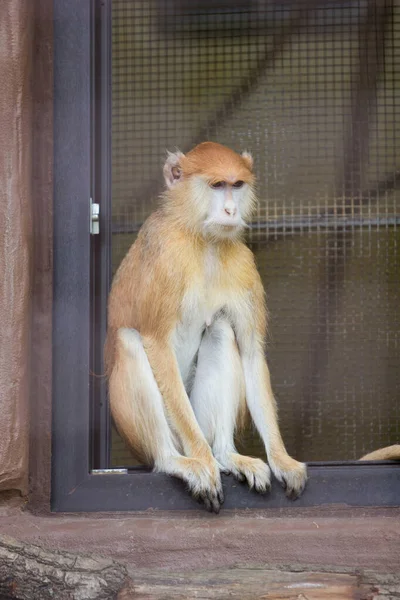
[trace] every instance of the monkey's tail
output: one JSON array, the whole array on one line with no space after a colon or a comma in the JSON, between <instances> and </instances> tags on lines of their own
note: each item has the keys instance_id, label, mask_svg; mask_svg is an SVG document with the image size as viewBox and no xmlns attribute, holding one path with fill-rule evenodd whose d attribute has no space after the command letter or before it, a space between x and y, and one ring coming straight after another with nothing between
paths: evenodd
<instances>
[{"instance_id":1,"label":"monkey's tail","mask_svg":"<svg viewBox=\"0 0 400 600\"><path fill-rule=\"evenodd\" d=\"M382 448L367 454L360 459L361 461L384 460L400 460L400 444L396 444L394 445Z\"/></svg>"}]
</instances>

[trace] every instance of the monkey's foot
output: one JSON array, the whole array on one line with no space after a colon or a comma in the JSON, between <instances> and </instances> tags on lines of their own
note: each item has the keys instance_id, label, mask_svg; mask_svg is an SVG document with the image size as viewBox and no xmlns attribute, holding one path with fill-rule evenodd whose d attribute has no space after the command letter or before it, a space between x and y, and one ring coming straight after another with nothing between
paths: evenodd
<instances>
[{"instance_id":1,"label":"monkey's foot","mask_svg":"<svg viewBox=\"0 0 400 600\"><path fill-rule=\"evenodd\" d=\"M218 514L224 501L224 497L218 464L215 460L211 461L180 456L178 457L170 457L167 461L163 460L163 465L156 467L156 470L162 471L179 478L183 480L187 483L191 495L204 504L208 511Z\"/></svg>"},{"instance_id":2,"label":"monkey's foot","mask_svg":"<svg viewBox=\"0 0 400 600\"><path fill-rule=\"evenodd\" d=\"M219 461L222 465L224 469L228 470L235 478L242 482L246 481L250 489L254 488L258 493L265 493L269 491L271 486L271 473L270 469L266 463L259 459L246 456L236 453L229 453L222 459L218 457Z\"/></svg>"},{"instance_id":3,"label":"monkey's foot","mask_svg":"<svg viewBox=\"0 0 400 600\"><path fill-rule=\"evenodd\" d=\"M301 495L305 487L307 480L307 472L306 465L295 460L288 455L284 455L277 460L269 459L269 464L273 473L286 491L287 498L294 500Z\"/></svg>"}]
</instances>

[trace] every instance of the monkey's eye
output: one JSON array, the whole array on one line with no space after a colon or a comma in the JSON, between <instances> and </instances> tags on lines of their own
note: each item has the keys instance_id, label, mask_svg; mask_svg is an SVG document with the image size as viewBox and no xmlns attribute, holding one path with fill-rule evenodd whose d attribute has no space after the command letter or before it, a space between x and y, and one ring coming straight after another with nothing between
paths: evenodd
<instances>
[{"instance_id":1,"label":"monkey's eye","mask_svg":"<svg viewBox=\"0 0 400 600\"><path fill-rule=\"evenodd\" d=\"M212 188L216 189L220 189L224 187L225 186L225 182L221 181L217 181L219 182L212 183L211 186Z\"/></svg>"},{"instance_id":2,"label":"monkey's eye","mask_svg":"<svg viewBox=\"0 0 400 600\"><path fill-rule=\"evenodd\" d=\"M242 187L244 185L244 181L240 180L237 181L233 184L233 188L237 188L237 189Z\"/></svg>"}]
</instances>

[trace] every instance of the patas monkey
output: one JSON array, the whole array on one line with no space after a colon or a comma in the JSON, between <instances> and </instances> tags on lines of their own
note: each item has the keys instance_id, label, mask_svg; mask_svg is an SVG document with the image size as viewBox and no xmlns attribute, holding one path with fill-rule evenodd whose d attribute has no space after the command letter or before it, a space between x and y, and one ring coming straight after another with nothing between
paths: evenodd
<instances>
[{"instance_id":1,"label":"patas monkey","mask_svg":"<svg viewBox=\"0 0 400 600\"><path fill-rule=\"evenodd\" d=\"M307 478L305 465L294 460L286 452L278 426L275 402L264 352L266 329L266 310L263 287L251 252L240 239L255 204L252 158L246 151L241 155L217 143L204 142L185 155L179 152L168 155L164 168L166 189L160 208L148 218L119 268L112 285L109 301L108 331L105 352L112 414L117 428L140 460L154 469L184 479L193 494L203 500L208 510L218 512L223 499L220 471L228 471L262 493L269 489L271 473L283 484L289 497L296 498L303 490ZM269 466L261 460L237 454L234 443L234 432L247 408L264 442Z\"/></svg>"}]
</instances>

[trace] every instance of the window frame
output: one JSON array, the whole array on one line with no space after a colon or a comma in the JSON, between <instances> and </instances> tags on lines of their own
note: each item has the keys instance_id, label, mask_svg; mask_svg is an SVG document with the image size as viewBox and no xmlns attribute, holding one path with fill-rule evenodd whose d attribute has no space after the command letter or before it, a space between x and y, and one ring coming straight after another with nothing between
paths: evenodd
<instances>
[{"instance_id":1,"label":"window frame","mask_svg":"<svg viewBox=\"0 0 400 600\"><path fill-rule=\"evenodd\" d=\"M108 440L99 441L97 433L109 429L109 417L104 380L91 375L91 365L99 374L102 364L102 349L93 343L96 331L105 332L106 297L110 281L100 275L101 265L108 261L111 235L108 196L110 192L109 154L110 119L107 104L98 98L110 98L110 81L103 66L110 60L110 0L54 0L54 255L52 478L51 506L53 511L143 511L148 509L177 510L199 509L199 505L190 497L181 481L143 468L130 469L126 474L118 472L91 473L91 465L105 465L109 453ZM263 496L249 490L229 477L223 475L223 483L226 493L225 509L254 509L306 507L334 505L389 507L400 505L400 463L354 462L332 462L328 463L308 463L309 481L303 496L294 503L288 500L275 480L270 495ZM89 201L91 197L101 204L100 228L103 242L100 246L100 236L90 236ZM91 404L100 393L101 412L91 411ZM100 40L101 52L95 55Z\"/></svg>"}]
</instances>

